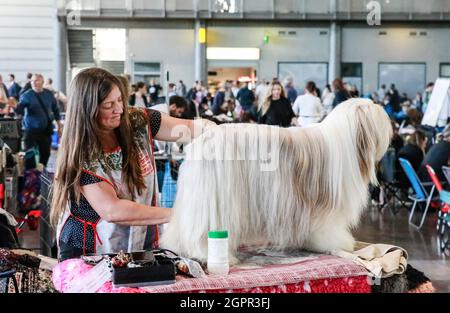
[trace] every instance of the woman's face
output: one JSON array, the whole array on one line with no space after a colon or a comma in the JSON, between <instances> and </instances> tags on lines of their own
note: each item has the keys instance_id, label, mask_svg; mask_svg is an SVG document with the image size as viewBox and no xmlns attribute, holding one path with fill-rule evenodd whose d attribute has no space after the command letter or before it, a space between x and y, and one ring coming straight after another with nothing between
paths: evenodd
<instances>
[{"instance_id":1,"label":"woman's face","mask_svg":"<svg viewBox=\"0 0 450 313\"><path fill-rule=\"evenodd\" d=\"M276 100L280 98L281 96L281 90L282 92L281 86L278 85L274 85L272 89L272 99Z\"/></svg>"},{"instance_id":2,"label":"woman's face","mask_svg":"<svg viewBox=\"0 0 450 313\"><path fill-rule=\"evenodd\" d=\"M100 105L98 117L98 122L101 128L107 130L112 130L120 126L121 118L123 111L123 105L122 94L117 86L113 86L112 90L104 101Z\"/></svg>"}]
</instances>

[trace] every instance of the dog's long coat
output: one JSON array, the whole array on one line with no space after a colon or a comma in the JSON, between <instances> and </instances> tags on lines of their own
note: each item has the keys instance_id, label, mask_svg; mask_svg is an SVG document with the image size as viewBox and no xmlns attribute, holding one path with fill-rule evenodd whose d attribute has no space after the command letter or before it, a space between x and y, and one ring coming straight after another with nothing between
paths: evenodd
<instances>
[{"instance_id":1,"label":"dog's long coat","mask_svg":"<svg viewBox=\"0 0 450 313\"><path fill-rule=\"evenodd\" d=\"M230 261L234 264L236 251L240 245L255 244L268 245L275 249L303 248L319 252L329 252L336 249L353 250L354 240L349 230L357 224L368 199L368 183L376 183L375 166L388 147L392 132L389 119L382 107L364 99L352 99L338 105L322 123L310 127L284 129L265 125L251 126L243 124L218 126L199 137L188 148L186 161L181 166L176 199L172 218L161 240L162 246L185 256L207 261L207 234L209 230L229 230ZM264 152L276 152L271 165L263 164Z\"/></svg>"}]
</instances>

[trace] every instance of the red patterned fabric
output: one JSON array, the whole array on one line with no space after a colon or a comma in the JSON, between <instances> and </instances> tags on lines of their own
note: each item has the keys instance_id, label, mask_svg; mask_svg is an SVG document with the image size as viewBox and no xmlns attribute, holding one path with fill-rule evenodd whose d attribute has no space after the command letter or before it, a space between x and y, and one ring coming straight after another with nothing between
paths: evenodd
<instances>
[{"instance_id":1,"label":"red patterned fabric","mask_svg":"<svg viewBox=\"0 0 450 313\"><path fill-rule=\"evenodd\" d=\"M348 260L333 256L322 256L306 260L291 264L265 266L261 268L247 269L231 269L229 276L210 276L196 279L178 275L176 284L136 288L114 288L111 282L105 283L97 292L132 293L140 292L157 293L186 292L218 292L255 293L273 292L278 293L339 293L343 292L360 293L367 293L371 292L366 269ZM68 289L72 280L83 275L91 267L80 260L68 260L57 265L53 272L53 281L57 289L62 292Z\"/></svg>"}]
</instances>

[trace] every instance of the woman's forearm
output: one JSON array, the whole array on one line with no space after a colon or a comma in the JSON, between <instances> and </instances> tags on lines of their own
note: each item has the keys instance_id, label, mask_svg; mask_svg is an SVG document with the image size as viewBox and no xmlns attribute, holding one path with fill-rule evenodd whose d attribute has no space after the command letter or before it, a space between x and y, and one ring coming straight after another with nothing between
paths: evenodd
<instances>
[{"instance_id":1,"label":"woman's forearm","mask_svg":"<svg viewBox=\"0 0 450 313\"><path fill-rule=\"evenodd\" d=\"M166 223L170 220L171 211L170 209L158 207L148 206L127 200L119 199L108 208L108 222L110 222L122 225L135 226L140 226L160 224Z\"/></svg>"}]
</instances>

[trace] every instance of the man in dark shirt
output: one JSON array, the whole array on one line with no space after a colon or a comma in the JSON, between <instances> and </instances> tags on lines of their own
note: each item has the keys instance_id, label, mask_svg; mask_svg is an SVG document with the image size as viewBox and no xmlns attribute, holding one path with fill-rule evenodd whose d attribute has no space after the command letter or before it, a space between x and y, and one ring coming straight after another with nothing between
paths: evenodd
<instances>
[{"instance_id":1,"label":"man in dark shirt","mask_svg":"<svg viewBox=\"0 0 450 313\"><path fill-rule=\"evenodd\" d=\"M17 83L15 81L15 75L13 74L9 74L9 80L8 91L8 95L9 97L13 97L17 100L19 99L19 95L21 88L21 86Z\"/></svg>"},{"instance_id":2,"label":"man in dark shirt","mask_svg":"<svg viewBox=\"0 0 450 313\"><path fill-rule=\"evenodd\" d=\"M431 166L434 170L438 177L440 181L445 182L446 179L442 171L442 166L450 166L450 127L447 127L443 134L443 140L436 144L432 146L426 155L422 163L421 167L419 171L419 176L422 181L431 181L431 180L425 166L427 164Z\"/></svg>"},{"instance_id":3,"label":"man in dark shirt","mask_svg":"<svg viewBox=\"0 0 450 313\"><path fill-rule=\"evenodd\" d=\"M238 100L242 108L245 112L249 110L252 106L255 100L255 96L252 90L249 89L247 83L245 83L243 87L238 91L236 99Z\"/></svg>"},{"instance_id":4,"label":"man in dark shirt","mask_svg":"<svg viewBox=\"0 0 450 313\"><path fill-rule=\"evenodd\" d=\"M53 119L57 123L59 135L61 137L62 127L60 114L56 99L51 91L43 88L44 82L44 77L40 74L34 74L31 79L31 84L32 88L23 94L16 109L16 113L23 116L22 125L23 123L25 149L30 149L34 147L38 147L40 156L40 163L46 166L50 155L51 143L51 138L53 131Z\"/></svg>"}]
</instances>

